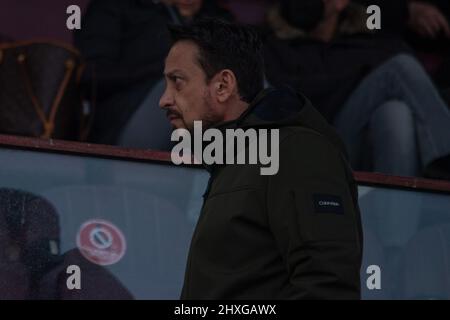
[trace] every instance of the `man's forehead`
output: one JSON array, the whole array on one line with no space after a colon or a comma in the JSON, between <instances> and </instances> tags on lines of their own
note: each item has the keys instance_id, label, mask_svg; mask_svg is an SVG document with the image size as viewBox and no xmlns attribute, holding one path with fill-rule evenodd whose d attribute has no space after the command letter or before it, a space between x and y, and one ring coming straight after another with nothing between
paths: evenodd
<instances>
[{"instance_id":1,"label":"man's forehead","mask_svg":"<svg viewBox=\"0 0 450 320\"><path fill-rule=\"evenodd\" d=\"M167 59L190 59L198 55L199 51L197 45L191 41L190 41L182 40L184 41L179 41L174 44L171 48L167 57Z\"/></svg>"},{"instance_id":2,"label":"man's forehead","mask_svg":"<svg viewBox=\"0 0 450 320\"><path fill-rule=\"evenodd\" d=\"M167 57L165 61L165 68L164 72L167 76L168 74L181 73L190 73L194 71L199 71L200 67L197 62L198 54L198 50L197 45L190 41L179 41L172 46Z\"/></svg>"}]
</instances>

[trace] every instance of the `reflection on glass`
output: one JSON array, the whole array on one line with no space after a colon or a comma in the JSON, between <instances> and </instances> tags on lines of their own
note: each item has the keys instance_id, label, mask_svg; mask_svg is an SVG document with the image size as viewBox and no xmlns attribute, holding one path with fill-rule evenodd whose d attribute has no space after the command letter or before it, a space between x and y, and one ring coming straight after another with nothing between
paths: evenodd
<instances>
[{"instance_id":1,"label":"reflection on glass","mask_svg":"<svg viewBox=\"0 0 450 320\"><path fill-rule=\"evenodd\" d=\"M360 206L362 214L364 233L364 263L361 272L363 281L368 278L366 271L367 267L375 264L380 266L382 278L381 290L368 290L366 284L362 282L363 298L370 299L450 299L450 284L447 280L450 274L450 235L450 195L380 188L360 187Z\"/></svg>"},{"instance_id":2,"label":"reflection on glass","mask_svg":"<svg viewBox=\"0 0 450 320\"><path fill-rule=\"evenodd\" d=\"M0 219L0 298L32 299L36 298L63 299L127 298L146 299L179 299L191 236L202 205L202 197L209 175L203 170L159 164L4 149L0 149L1 182ZM359 193L364 232L364 259L361 271L361 286L364 299L450 299L450 232L450 195L397 189L360 186ZM112 265L101 266L85 259L79 252L76 241L81 225L93 219L105 220L118 227L126 240L126 251L121 259ZM82 287L81 292L66 290L66 267L73 264L80 266L82 274ZM372 265L379 266L381 274L380 289L369 290L367 283L370 276L366 271Z\"/></svg>"},{"instance_id":3,"label":"reflection on glass","mask_svg":"<svg viewBox=\"0 0 450 320\"><path fill-rule=\"evenodd\" d=\"M132 299L131 293L106 269L86 260L80 253L78 249L73 249L62 254L60 252L60 230L58 213L49 201L42 197L22 190L4 188L0 188L0 299ZM67 268L74 265L80 269L80 289L67 288Z\"/></svg>"}]
</instances>

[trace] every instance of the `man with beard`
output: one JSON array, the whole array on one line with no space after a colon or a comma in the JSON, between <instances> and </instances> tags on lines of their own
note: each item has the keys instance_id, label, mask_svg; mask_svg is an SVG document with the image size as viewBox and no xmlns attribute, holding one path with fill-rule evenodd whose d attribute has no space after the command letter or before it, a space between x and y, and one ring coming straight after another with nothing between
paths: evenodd
<instances>
[{"instance_id":1,"label":"man with beard","mask_svg":"<svg viewBox=\"0 0 450 320\"><path fill-rule=\"evenodd\" d=\"M229 129L279 129L279 172L270 176L260 175L260 164L215 164L206 166L210 176L201 213L191 242L181 299L360 299L360 271L362 252L362 231L357 198L357 188L341 142L334 131L313 107L306 98L287 87L263 90L264 74L261 40L253 30L222 21L207 19L188 26L171 28L173 43L165 62L166 89L159 103L174 128L193 131L194 121L202 121L203 128L213 128L222 131Z\"/></svg>"}]
</instances>

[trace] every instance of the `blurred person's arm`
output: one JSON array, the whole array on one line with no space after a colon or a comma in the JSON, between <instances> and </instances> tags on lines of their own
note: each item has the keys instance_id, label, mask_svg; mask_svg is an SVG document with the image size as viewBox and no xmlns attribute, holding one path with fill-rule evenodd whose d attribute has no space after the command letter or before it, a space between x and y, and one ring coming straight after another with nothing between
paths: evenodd
<instances>
[{"instance_id":1,"label":"blurred person's arm","mask_svg":"<svg viewBox=\"0 0 450 320\"><path fill-rule=\"evenodd\" d=\"M449 20L450 22L450 1L446 0L423 0L425 1L434 4L446 17L448 22ZM416 1L414 0L409 0L412 1Z\"/></svg>"},{"instance_id":2,"label":"blurred person's arm","mask_svg":"<svg viewBox=\"0 0 450 320\"><path fill-rule=\"evenodd\" d=\"M161 62L157 61L143 65L136 64L131 61L124 61L121 56L121 52L123 49L122 37L124 30L123 14L127 9L128 1L118 0L94 0L91 3L82 21L82 28L75 33L75 42L87 63L83 78L83 83L90 86L94 81L100 93L111 92L121 89L138 81L144 79L149 75L161 72Z\"/></svg>"},{"instance_id":3,"label":"blurred person's arm","mask_svg":"<svg viewBox=\"0 0 450 320\"><path fill-rule=\"evenodd\" d=\"M440 33L450 38L450 27L446 17L439 7L430 2L430 3L423 1L414 0L409 2L408 6L409 12L409 25L410 29L420 36L430 38L436 38Z\"/></svg>"}]
</instances>

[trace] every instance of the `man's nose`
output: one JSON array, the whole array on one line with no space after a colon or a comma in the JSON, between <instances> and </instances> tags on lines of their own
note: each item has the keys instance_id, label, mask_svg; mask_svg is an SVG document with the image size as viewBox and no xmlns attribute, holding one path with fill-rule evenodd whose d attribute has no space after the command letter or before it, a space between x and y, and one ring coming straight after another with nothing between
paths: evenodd
<instances>
[{"instance_id":1,"label":"man's nose","mask_svg":"<svg viewBox=\"0 0 450 320\"><path fill-rule=\"evenodd\" d=\"M160 108L164 109L169 107L173 105L173 99L169 91L168 89L167 91L167 86L164 92L159 101L159 104Z\"/></svg>"}]
</instances>

